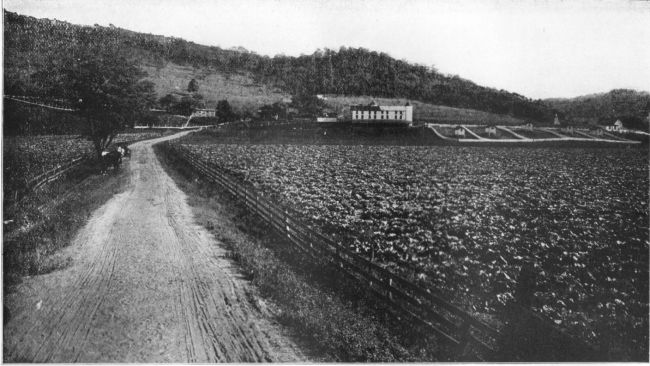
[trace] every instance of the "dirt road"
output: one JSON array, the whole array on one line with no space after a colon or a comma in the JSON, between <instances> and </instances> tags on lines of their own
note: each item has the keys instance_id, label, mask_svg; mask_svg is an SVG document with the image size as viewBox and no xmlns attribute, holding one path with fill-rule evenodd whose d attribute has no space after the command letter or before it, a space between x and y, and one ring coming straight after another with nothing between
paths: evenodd
<instances>
[{"instance_id":1,"label":"dirt road","mask_svg":"<svg viewBox=\"0 0 650 366\"><path fill-rule=\"evenodd\" d=\"M131 162L122 166L129 171L130 183L128 190L114 197L96 212L64 254L72 257L72 265L63 270L25 280L16 293L4 300L13 316L4 329L4 359L11 361L61 362L219 362L304 361L304 356L271 320L262 302L253 296L249 285L225 255L225 249L203 228L195 224L184 194L164 171L153 152L152 144L160 139L133 144Z\"/></svg>"}]
</instances>

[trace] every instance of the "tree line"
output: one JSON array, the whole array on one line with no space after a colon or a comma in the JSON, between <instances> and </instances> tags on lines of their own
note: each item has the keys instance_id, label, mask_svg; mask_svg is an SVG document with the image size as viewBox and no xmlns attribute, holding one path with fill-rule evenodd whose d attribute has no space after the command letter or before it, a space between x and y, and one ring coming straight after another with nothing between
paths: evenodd
<instances>
[{"instance_id":1,"label":"tree line","mask_svg":"<svg viewBox=\"0 0 650 366\"><path fill-rule=\"evenodd\" d=\"M484 87L457 76L444 75L431 66L418 65L395 59L387 54L359 48L347 48L318 50L312 54L295 57L280 55L273 57L259 55L242 48L232 49L200 45L177 38L135 32L111 26L78 26L64 22L33 18L5 11L5 93L34 95L47 90L48 85L41 76L53 64L60 62L60 54L75 54L81 45L88 42L119 45L121 57L136 65L148 64L162 66L168 61L200 68L208 67L224 74L245 73L253 77L256 83L271 85L295 96L322 94L364 95L391 98L407 98L435 104L480 110L538 122L551 123L556 112L562 121L575 122L603 123L619 117L639 126L650 112L648 95L625 90L613 91L603 98L580 98L565 100L533 100L512 92ZM202 104L199 92L198 97L161 101L178 105L177 111L185 114ZM261 109L272 114L280 111L280 106L268 105Z\"/></svg>"},{"instance_id":2,"label":"tree line","mask_svg":"<svg viewBox=\"0 0 650 366\"><path fill-rule=\"evenodd\" d=\"M230 73L245 72L253 76L256 82L272 85L292 95L329 94L364 95L380 97L402 97L435 104L480 110L538 121L552 121L554 111L544 102L527 98L518 94L481 86L457 76L443 75L433 67L414 64L393 58L387 54L356 48L342 47L338 50L318 50L312 54L295 57L280 55L273 57L259 55L241 48L232 50L200 45L180 39L134 32L114 27L80 26L23 16L5 11L5 48L23 51L54 43L64 46L76 43L81 38L93 37L98 42L118 42L131 60L138 64L164 65L167 61L199 67L210 67L226 74ZM17 65L12 60L9 65L11 70L21 69L7 84L8 88L39 87L29 80L30 65ZM22 81L17 84L14 79Z\"/></svg>"}]
</instances>

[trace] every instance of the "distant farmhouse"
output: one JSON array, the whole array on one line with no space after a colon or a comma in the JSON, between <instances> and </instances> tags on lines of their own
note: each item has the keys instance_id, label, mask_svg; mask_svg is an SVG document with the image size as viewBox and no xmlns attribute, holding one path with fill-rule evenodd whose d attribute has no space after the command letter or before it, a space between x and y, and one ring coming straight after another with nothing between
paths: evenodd
<instances>
[{"instance_id":1,"label":"distant farmhouse","mask_svg":"<svg viewBox=\"0 0 650 366\"><path fill-rule=\"evenodd\" d=\"M490 125L485 128L485 133L490 137L496 136L497 132L496 126L492 125Z\"/></svg>"},{"instance_id":2,"label":"distant farmhouse","mask_svg":"<svg viewBox=\"0 0 650 366\"><path fill-rule=\"evenodd\" d=\"M192 112L192 117L215 117L216 115L216 111L213 109L195 109L193 113Z\"/></svg>"},{"instance_id":3,"label":"distant farmhouse","mask_svg":"<svg viewBox=\"0 0 650 366\"><path fill-rule=\"evenodd\" d=\"M373 101L368 105L355 105L350 107L351 118L353 122L363 121L366 122L374 121L378 122L383 121L389 122L394 121L400 121L412 123L413 119L413 108L408 102L403 106L381 106Z\"/></svg>"},{"instance_id":4,"label":"distant farmhouse","mask_svg":"<svg viewBox=\"0 0 650 366\"><path fill-rule=\"evenodd\" d=\"M465 137L465 129L463 127L459 126L457 126L454 130L454 135L460 138L461 137Z\"/></svg>"}]
</instances>

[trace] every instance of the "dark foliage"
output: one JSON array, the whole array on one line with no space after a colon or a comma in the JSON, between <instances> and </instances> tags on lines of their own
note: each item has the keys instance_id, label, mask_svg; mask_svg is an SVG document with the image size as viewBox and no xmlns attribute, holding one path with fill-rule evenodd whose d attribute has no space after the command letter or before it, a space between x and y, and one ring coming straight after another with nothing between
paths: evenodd
<instances>
[{"instance_id":1,"label":"dark foliage","mask_svg":"<svg viewBox=\"0 0 650 366\"><path fill-rule=\"evenodd\" d=\"M76 115L86 121L79 132L89 137L93 142L98 155L109 145L119 130L145 115L156 100L152 82L143 79L145 75L127 55L119 37L108 37L98 28L83 28L56 21L37 21L5 12L5 33L8 37L5 47L5 77L7 81L6 94L19 94L67 101L77 110Z\"/></svg>"},{"instance_id":2,"label":"dark foliage","mask_svg":"<svg viewBox=\"0 0 650 366\"><path fill-rule=\"evenodd\" d=\"M313 117L321 115L326 107L324 101L313 95L305 94L300 95L292 97L292 106L297 109L300 114L309 116Z\"/></svg>"},{"instance_id":3,"label":"dark foliage","mask_svg":"<svg viewBox=\"0 0 650 366\"><path fill-rule=\"evenodd\" d=\"M233 121L237 119L237 115L232 109L228 101L226 100L221 100L217 103L216 110L216 116L220 122L229 122Z\"/></svg>"},{"instance_id":4,"label":"dark foliage","mask_svg":"<svg viewBox=\"0 0 650 366\"><path fill-rule=\"evenodd\" d=\"M188 85L188 92L192 93L197 92L198 92L199 88L199 85L196 79L191 79Z\"/></svg>"},{"instance_id":5,"label":"dark foliage","mask_svg":"<svg viewBox=\"0 0 650 366\"><path fill-rule=\"evenodd\" d=\"M258 116L260 120L278 120L282 119L283 120L287 118L287 112L286 105L281 103L277 102L270 105L263 105L258 111Z\"/></svg>"},{"instance_id":6,"label":"dark foliage","mask_svg":"<svg viewBox=\"0 0 650 366\"><path fill-rule=\"evenodd\" d=\"M122 49L128 51L131 59L142 64L162 65L168 61L180 64L212 68L226 74L245 72L253 76L258 83L270 84L294 95L311 95L321 93L329 93L355 95L371 95L381 97L403 97L431 103L480 110L540 121L552 122L553 112L544 102L531 100L515 93L483 87L457 76L443 75L433 68L397 60L384 53L373 52L365 49L343 48L337 51L327 49L299 57L277 56L271 58L243 50L227 50L199 45L181 39L138 33L114 27L82 27L59 21L41 20L5 11L5 82L8 90L14 93L26 93L44 87L33 77L35 72L43 69L41 64L58 62L59 57L53 54L55 48L68 53L69 47L90 36L99 42L110 41L119 43Z\"/></svg>"},{"instance_id":7,"label":"dark foliage","mask_svg":"<svg viewBox=\"0 0 650 366\"><path fill-rule=\"evenodd\" d=\"M614 123L617 119L621 120L626 128L643 130L647 130L650 122L650 93L624 89L616 89L607 93L590 95L569 99L549 99L544 101L559 111L559 115L565 120L580 123L585 123L610 125Z\"/></svg>"}]
</instances>

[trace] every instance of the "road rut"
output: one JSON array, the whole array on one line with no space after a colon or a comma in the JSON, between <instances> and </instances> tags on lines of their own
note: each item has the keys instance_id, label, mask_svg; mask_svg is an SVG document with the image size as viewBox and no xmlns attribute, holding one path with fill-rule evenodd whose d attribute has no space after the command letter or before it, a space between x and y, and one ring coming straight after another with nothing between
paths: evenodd
<instances>
[{"instance_id":1,"label":"road rut","mask_svg":"<svg viewBox=\"0 0 650 366\"><path fill-rule=\"evenodd\" d=\"M128 170L130 181L127 191L115 196L97 211L64 252L72 258L72 265L63 270L26 279L6 302L13 316L4 329L4 360L43 362L217 362L304 361L306 357L271 319L262 302L253 295L249 284L226 257L226 250L202 227L195 223L185 195L165 172L153 152L152 144L167 138L132 144L132 159L122 167Z\"/></svg>"}]
</instances>

